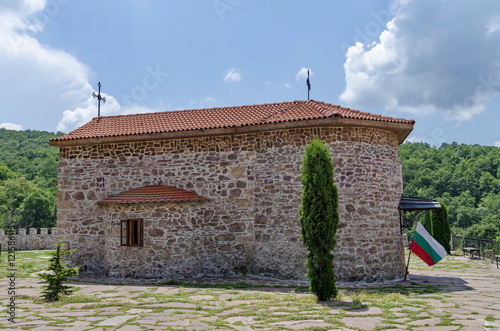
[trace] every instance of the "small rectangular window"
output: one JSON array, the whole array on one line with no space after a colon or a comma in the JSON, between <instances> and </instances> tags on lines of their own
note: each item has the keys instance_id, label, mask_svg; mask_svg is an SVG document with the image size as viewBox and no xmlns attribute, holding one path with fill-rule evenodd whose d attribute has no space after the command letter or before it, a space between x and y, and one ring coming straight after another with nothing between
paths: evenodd
<instances>
[{"instance_id":1,"label":"small rectangular window","mask_svg":"<svg viewBox=\"0 0 500 331\"><path fill-rule=\"evenodd\" d=\"M143 219L129 219L127 220L121 220L121 246L138 247L143 247Z\"/></svg>"}]
</instances>

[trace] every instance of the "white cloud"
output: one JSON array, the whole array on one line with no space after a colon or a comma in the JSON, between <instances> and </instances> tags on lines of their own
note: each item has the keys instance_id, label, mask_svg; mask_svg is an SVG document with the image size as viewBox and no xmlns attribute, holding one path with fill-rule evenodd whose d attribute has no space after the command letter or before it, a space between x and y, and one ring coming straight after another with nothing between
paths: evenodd
<instances>
[{"instance_id":1,"label":"white cloud","mask_svg":"<svg viewBox=\"0 0 500 331\"><path fill-rule=\"evenodd\" d=\"M498 16L495 16L491 17L486 27L486 33L487 35L492 34L496 32L500 31L500 16L496 15Z\"/></svg>"},{"instance_id":2,"label":"white cloud","mask_svg":"<svg viewBox=\"0 0 500 331\"><path fill-rule=\"evenodd\" d=\"M297 73L295 77L295 80L303 80L307 79L308 74L308 70L311 78L314 74L314 72L309 68L302 67Z\"/></svg>"},{"instance_id":3,"label":"white cloud","mask_svg":"<svg viewBox=\"0 0 500 331\"><path fill-rule=\"evenodd\" d=\"M290 89L291 87L292 86L288 83L285 83L284 85L286 89Z\"/></svg>"},{"instance_id":4,"label":"white cloud","mask_svg":"<svg viewBox=\"0 0 500 331\"><path fill-rule=\"evenodd\" d=\"M500 141L498 141L494 143L495 148L496 147L499 147L500 149Z\"/></svg>"},{"instance_id":5,"label":"white cloud","mask_svg":"<svg viewBox=\"0 0 500 331\"><path fill-rule=\"evenodd\" d=\"M3 128L9 130L22 131L23 129L22 125L11 123L0 123L0 128Z\"/></svg>"},{"instance_id":6,"label":"white cloud","mask_svg":"<svg viewBox=\"0 0 500 331\"><path fill-rule=\"evenodd\" d=\"M417 142L426 143L430 143L430 140L424 137L413 136L409 136L405 141L405 142L409 142L413 143Z\"/></svg>"},{"instance_id":7,"label":"white cloud","mask_svg":"<svg viewBox=\"0 0 500 331\"><path fill-rule=\"evenodd\" d=\"M223 80L226 82L240 82L242 79L240 72L239 72L234 68L232 68L227 71L224 74Z\"/></svg>"},{"instance_id":8,"label":"white cloud","mask_svg":"<svg viewBox=\"0 0 500 331\"><path fill-rule=\"evenodd\" d=\"M499 95L500 79L500 63L498 59L500 52L500 33L494 33L500 28L498 16L493 14L500 12L500 2L493 0L485 0L480 8L468 0L445 1L425 0L394 0L391 7L395 8L393 19L382 27L377 41L365 44L359 42L348 48L344 65L345 75L345 89L339 97L341 103L355 108L380 107L420 114L427 113L442 112L446 120L461 121L469 120L484 110L487 103L494 97Z\"/></svg>"},{"instance_id":9,"label":"white cloud","mask_svg":"<svg viewBox=\"0 0 500 331\"><path fill-rule=\"evenodd\" d=\"M90 90L86 93L87 99L70 109L64 110L62 117L57 126L57 130L60 131L66 132L84 124L91 120L94 117L98 117L97 104L97 100L91 96L92 90L89 85ZM111 96L104 93L100 93L106 98L106 103L101 104L101 116L117 114L119 109L121 108L119 104L114 97Z\"/></svg>"},{"instance_id":10,"label":"white cloud","mask_svg":"<svg viewBox=\"0 0 500 331\"><path fill-rule=\"evenodd\" d=\"M31 113L26 119L27 123L34 125L38 122L42 122L48 118L57 118L63 107L79 102L82 94L91 90L88 81L88 68L73 56L61 50L53 49L45 45L40 44L33 35L33 31L38 31L44 27L39 19L47 20L47 14L42 12L46 3L40 0L4 1L0 6L0 70L2 74L0 81L0 89L8 94L18 96L2 101L2 107L8 116L17 113L21 109L25 109Z\"/></svg>"},{"instance_id":11,"label":"white cloud","mask_svg":"<svg viewBox=\"0 0 500 331\"><path fill-rule=\"evenodd\" d=\"M52 128L44 128L51 131L55 129L66 132L75 128L89 121L92 117L97 116L97 105L91 94L94 90L89 81L90 69L76 57L64 51L40 43L36 38L36 32L43 30L44 24L61 12L66 1L28 0L9 0L0 2L0 73L0 91L12 97L0 99L0 107L6 123L23 116L23 127L40 129L41 123L46 123L52 119ZM132 104L121 106L114 97L106 95L107 103L101 107L101 115L108 115L141 112L152 110Z\"/></svg>"},{"instance_id":12,"label":"white cloud","mask_svg":"<svg viewBox=\"0 0 500 331\"><path fill-rule=\"evenodd\" d=\"M57 131L67 132L80 126L88 122L93 118L98 116L97 99L92 97L91 93L88 93L88 98L84 101L75 107L64 111L62 117L57 126ZM106 100L105 104L101 104L101 116L121 115L165 111L165 109L154 109L131 103L126 105L121 105L115 97L101 92L101 94Z\"/></svg>"}]
</instances>

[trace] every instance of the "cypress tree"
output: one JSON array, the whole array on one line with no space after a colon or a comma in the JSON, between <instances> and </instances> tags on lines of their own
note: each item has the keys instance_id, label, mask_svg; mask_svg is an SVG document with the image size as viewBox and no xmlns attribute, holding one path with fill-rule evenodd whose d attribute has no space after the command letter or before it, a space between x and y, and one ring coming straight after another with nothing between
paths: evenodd
<instances>
[{"instance_id":1,"label":"cypress tree","mask_svg":"<svg viewBox=\"0 0 500 331\"><path fill-rule=\"evenodd\" d=\"M431 219L432 231L431 235L443 246L448 254L452 253L451 252L450 242L451 238L451 233L450 226L448 218L446 206L441 202L442 209L436 209L431 211Z\"/></svg>"},{"instance_id":2,"label":"cypress tree","mask_svg":"<svg viewBox=\"0 0 500 331\"><path fill-rule=\"evenodd\" d=\"M426 229L429 234L433 235L433 232L431 220L431 212L429 211L425 211L423 216L421 218L421 222L422 226Z\"/></svg>"},{"instance_id":3,"label":"cypress tree","mask_svg":"<svg viewBox=\"0 0 500 331\"><path fill-rule=\"evenodd\" d=\"M333 181L333 164L327 146L316 138L306 148L303 164L302 175L302 201L299 212L299 217L301 226L302 242L309 251L306 262L307 270L307 276L311 284L310 288L320 301L332 299L337 296L336 280L333 270L333 258L332 251L336 243L334 236L337 230L339 218L337 209L338 205L338 193Z\"/></svg>"}]
</instances>

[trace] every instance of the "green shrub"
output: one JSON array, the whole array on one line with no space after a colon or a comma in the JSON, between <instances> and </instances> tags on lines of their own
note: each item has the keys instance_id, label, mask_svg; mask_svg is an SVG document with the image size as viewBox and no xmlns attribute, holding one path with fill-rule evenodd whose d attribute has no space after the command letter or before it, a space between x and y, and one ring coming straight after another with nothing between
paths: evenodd
<instances>
[{"instance_id":1,"label":"green shrub","mask_svg":"<svg viewBox=\"0 0 500 331\"><path fill-rule=\"evenodd\" d=\"M430 214L432 229L431 235L443 246L448 254L452 253L450 247L451 233L450 226L448 218L447 209L444 203L440 202L442 207L441 209L432 210Z\"/></svg>"},{"instance_id":2,"label":"green shrub","mask_svg":"<svg viewBox=\"0 0 500 331\"><path fill-rule=\"evenodd\" d=\"M431 211L425 211L423 217L422 215L421 222L422 226L426 229L428 233L432 235L432 228L431 215Z\"/></svg>"},{"instance_id":3,"label":"green shrub","mask_svg":"<svg viewBox=\"0 0 500 331\"><path fill-rule=\"evenodd\" d=\"M337 209L338 203L338 193L333 181L333 164L326 145L315 138L306 148L303 164L302 175L302 202L300 207L299 216L301 227L302 241L309 252L306 263L307 267L307 276L311 284L310 288L319 300L328 300L337 297L336 279L333 270L333 257L331 253L336 243L334 237L337 230L339 218Z\"/></svg>"},{"instance_id":4,"label":"green shrub","mask_svg":"<svg viewBox=\"0 0 500 331\"><path fill-rule=\"evenodd\" d=\"M78 267L68 268L65 263L62 262L62 258L75 250L63 251L61 240L58 240L54 252L50 253L52 256L49 261L48 273L43 273L38 275L39 279L45 280L49 284L42 287L42 296L47 301L58 301L61 294L66 295L70 295L74 290L72 286L63 285L69 278L78 274Z\"/></svg>"}]
</instances>

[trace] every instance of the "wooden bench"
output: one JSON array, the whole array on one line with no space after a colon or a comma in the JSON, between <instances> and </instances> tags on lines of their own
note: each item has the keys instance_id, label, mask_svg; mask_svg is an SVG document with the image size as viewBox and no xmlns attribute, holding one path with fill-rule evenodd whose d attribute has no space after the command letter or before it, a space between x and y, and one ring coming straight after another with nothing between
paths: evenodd
<instances>
[{"instance_id":1,"label":"wooden bench","mask_svg":"<svg viewBox=\"0 0 500 331\"><path fill-rule=\"evenodd\" d=\"M499 268L500 255L494 255L494 257L496 261L497 269Z\"/></svg>"},{"instance_id":2,"label":"wooden bench","mask_svg":"<svg viewBox=\"0 0 500 331\"><path fill-rule=\"evenodd\" d=\"M465 257L467 254L468 253L470 257L470 258L474 258L474 256L476 253L479 259L480 257L480 250L478 248L470 247L467 247L463 248L463 256Z\"/></svg>"}]
</instances>

